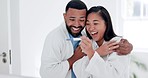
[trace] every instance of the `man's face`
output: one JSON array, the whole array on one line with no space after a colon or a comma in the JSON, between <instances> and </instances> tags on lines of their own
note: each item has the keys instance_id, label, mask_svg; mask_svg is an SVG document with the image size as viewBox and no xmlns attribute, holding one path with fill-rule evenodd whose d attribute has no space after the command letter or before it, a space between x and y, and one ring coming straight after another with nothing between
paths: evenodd
<instances>
[{"instance_id":1,"label":"man's face","mask_svg":"<svg viewBox=\"0 0 148 78\"><path fill-rule=\"evenodd\" d=\"M67 28L69 33L75 37L81 34L81 32L83 29L85 25L86 15L86 10L84 9L80 10L71 8L70 7L66 13L64 13L64 17Z\"/></svg>"}]
</instances>

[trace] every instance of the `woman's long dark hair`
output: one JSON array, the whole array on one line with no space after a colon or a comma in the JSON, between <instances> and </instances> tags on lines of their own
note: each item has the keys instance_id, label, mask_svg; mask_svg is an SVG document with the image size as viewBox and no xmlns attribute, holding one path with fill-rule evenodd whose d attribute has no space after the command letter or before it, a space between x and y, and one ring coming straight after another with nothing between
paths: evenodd
<instances>
[{"instance_id":1,"label":"woman's long dark hair","mask_svg":"<svg viewBox=\"0 0 148 78\"><path fill-rule=\"evenodd\" d=\"M118 36L114 33L111 19L109 12L102 6L93 6L95 7L91 7L87 12L87 16L91 13L96 13L100 16L101 16L103 20L104 20L106 25L106 29L104 35L104 40L107 41L108 41L114 37L116 36ZM86 31L86 32L89 38L92 39L92 38L89 34L87 30Z\"/></svg>"}]
</instances>

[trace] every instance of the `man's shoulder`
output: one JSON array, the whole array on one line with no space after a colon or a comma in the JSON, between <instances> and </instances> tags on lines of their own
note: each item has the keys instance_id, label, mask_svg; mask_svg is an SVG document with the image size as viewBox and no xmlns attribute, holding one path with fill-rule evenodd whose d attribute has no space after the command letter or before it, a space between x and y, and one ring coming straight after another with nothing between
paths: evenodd
<instances>
[{"instance_id":1,"label":"man's shoulder","mask_svg":"<svg viewBox=\"0 0 148 78\"><path fill-rule=\"evenodd\" d=\"M65 30L64 28L65 26L63 23L61 24L57 27L51 31L50 31L48 35L55 35L64 34L62 32L66 31Z\"/></svg>"},{"instance_id":2,"label":"man's shoulder","mask_svg":"<svg viewBox=\"0 0 148 78\"><path fill-rule=\"evenodd\" d=\"M47 38L51 38L52 39L60 37L61 33L59 29L60 28L57 28L48 33Z\"/></svg>"},{"instance_id":3,"label":"man's shoulder","mask_svg":"<svg viewBox=\"0 0 148 78\"><path fill-rule=\"evenodd\" d=\"M46 38L54 40L58 40L56 39L61 40L65 38L67 34L66 34L64 29L61 28L63 27L58 27L56 28L50 32L48 34Z\"/></svg>"}]
</instances>

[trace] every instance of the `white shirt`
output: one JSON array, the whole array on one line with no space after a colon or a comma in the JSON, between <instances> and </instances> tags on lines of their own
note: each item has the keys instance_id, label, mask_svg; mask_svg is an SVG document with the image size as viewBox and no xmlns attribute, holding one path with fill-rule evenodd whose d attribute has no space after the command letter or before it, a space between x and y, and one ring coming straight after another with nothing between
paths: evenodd
<instances>
[{"instance_id":1,"label":"white shirt","mask_svg":"<svg viewBox=\"0 0 148 78\"><path fill-rule=\"evenodd\" d=\"M66 39L69 39L69 35L65 25L65 23L62 24L57 28L53 30L53 31L49 33L45 41L42 54L41 59L41 61L40 74L42 78L71 78L71 70L69 70L69 62L66 60L69 58L73 55L73 46L71 42L72 41L66 41Z\"/></svg>"}]
</instances>

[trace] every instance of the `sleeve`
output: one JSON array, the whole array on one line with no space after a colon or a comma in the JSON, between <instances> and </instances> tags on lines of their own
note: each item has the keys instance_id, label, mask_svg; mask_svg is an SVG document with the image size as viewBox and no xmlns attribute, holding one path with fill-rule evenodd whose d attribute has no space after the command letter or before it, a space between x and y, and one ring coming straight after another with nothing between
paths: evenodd
<instances>
[{"instance_id":1,"label":"sleeve","mask_svg":"<svg viewBox=\"0 0 148 78\"><path fill-rule=\"evenodd\" d=\"M51 40L51 37L47 37L45 42L41 58L41 63L40 72L41 78L65 78L68 72L69 68L69 64L67 60L61 59L61 52L62 44L60 44L61 42L59 39L53 40L52 41L53 37Z\"/></svg>"},{"instance_id":2,"label":"sleeve","mask_svg":"<svg viewBox=\"0 0 148 78\"><path fill-rule=\"evenodd\" d=\"M118 56L115 52L109 55L107 59L105 60L101 57L100 56L96 51L94 55L89 62L88 66L86 67L86 71L95 77L100 78L124 78L129 76L123 76L126 75L130 75L126 73L130 71L128 69L129 67L129 57L128 55L124 56Z\"/></svg>"},{"instance_id":3,"label":"sleeve","mask_svg":"<svg viewBox=\"0 0 148 78\"><path fill-rule=\"evenodd\" d=\"M76 61L73 65L74 72L77 78L90 78L90 74L85 71L86 68L88 64L89 60L90 59L86 56L84 56L84 57Z\"/></svg>"}]
</instances>

